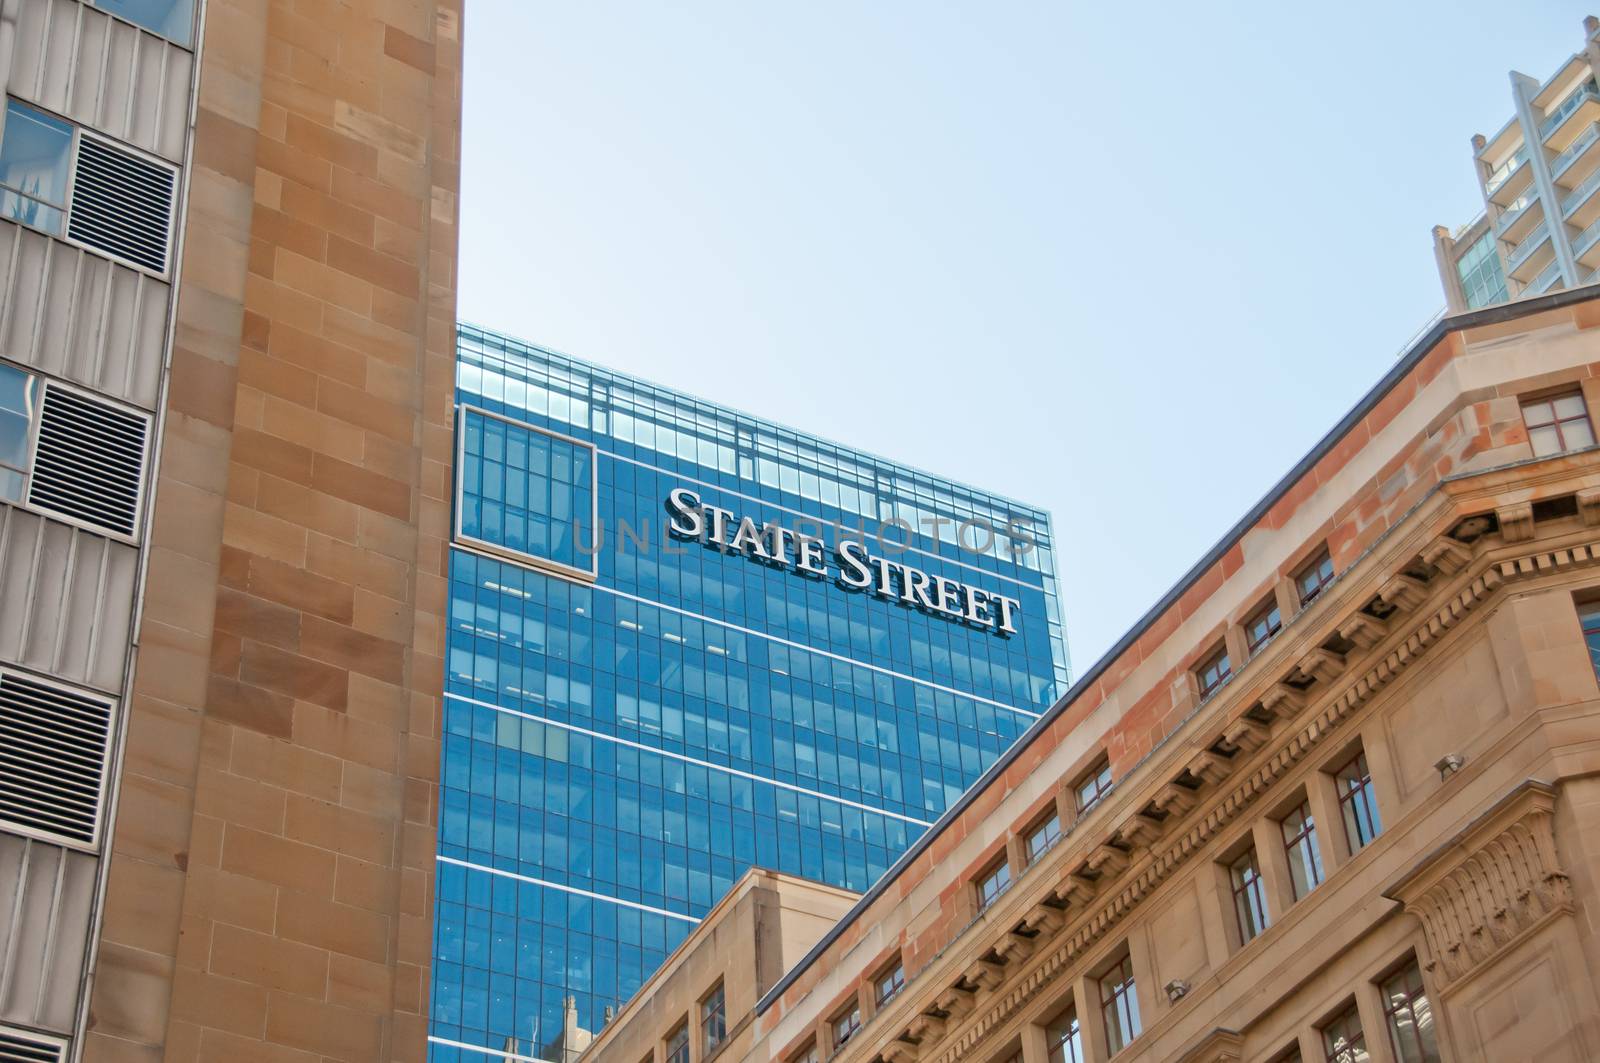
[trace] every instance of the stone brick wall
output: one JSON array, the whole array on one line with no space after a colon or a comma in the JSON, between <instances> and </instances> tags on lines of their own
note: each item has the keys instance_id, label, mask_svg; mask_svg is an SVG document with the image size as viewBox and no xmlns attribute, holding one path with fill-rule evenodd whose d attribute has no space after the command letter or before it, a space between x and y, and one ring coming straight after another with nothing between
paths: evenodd
<instances>
[{"instance_id":1,"label":"stone brick wall","mask_svg":"<svg viewBox=\"0 0 1600 1063\"><path fill-rule=\"evenodd\" d=\"M174 347L142 623L85 1052L86 1060L421 1060L425 1054L448 522L461 82L461 0L208 0Z\"/></svg>"}]
</instances>

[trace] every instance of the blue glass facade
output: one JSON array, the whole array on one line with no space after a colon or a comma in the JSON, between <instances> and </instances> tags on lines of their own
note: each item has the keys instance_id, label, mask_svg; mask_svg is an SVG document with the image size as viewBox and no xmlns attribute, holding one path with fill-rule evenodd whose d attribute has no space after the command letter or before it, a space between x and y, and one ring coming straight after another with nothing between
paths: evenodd
<instances>
[{"instance_id":1,"label":"blue glass facade","mask_svg":"<svg viewBox=\"0 0 1600 1063\"><path fill-rule=\"evenodd\" d=\"M761 865L864 891L1067 685L1067 666L1046 513L465 325L459 331L457 514L452 552L430 1058L451 1063L516 1055L552 1059L565 1022L590 1030L633 993L748 866Z\"/></svg>"}]
</instances>

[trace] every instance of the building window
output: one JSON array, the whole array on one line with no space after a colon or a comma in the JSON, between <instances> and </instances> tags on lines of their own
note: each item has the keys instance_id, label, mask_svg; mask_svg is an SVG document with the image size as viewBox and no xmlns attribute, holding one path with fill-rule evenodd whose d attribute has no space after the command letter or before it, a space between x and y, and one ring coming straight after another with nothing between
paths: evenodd
<instances>
[{"instance_id":1,"label":"building window","mask_svg":"<svg viewBox=\"0 0 1600 1063\"><path fill-rule=\"evenodd\" d=\"M1324 548L1315 559L1298 573L1295 578L1296 589L1302 608L1318 597L1324 588L1333 581L1335 573L1330 553Z\"/></svg>"},{"instance_id":2,"label":"building window","mask_svg":"<svg viewBox=\"0 0 1600 1063\"><path fill-rule=\"evenodd\" d=\"M15 368L0 364L0 499L16 502L23 501L31 427L38 410L38 384L36 378Z\"/></svg>"},{"instance_id":3,"label":"building window","mask_svg":"<svg viewBox=\"0 0 1600 1063\"><path fill-rule=\"evenodd\" d=\"M1050 1025L1047 1031L1048 1047L1048 1063L1083 1063L1084 1057L1081 1030L1075 1007L1070 1007L1067 1012Z\"/></svg>"},{"instance_id":4,"label":"building window","mask_svg":"<svg viewBox=\"0 0 1600 1063\"><path fill-rule=\"evenodd\" d=\"M1354 853L1363 848L1381 833L1382 828L1370 771L1362 750L1335 772L1336 787L1347 834L1350 851Z\"/></svg>"},{"instance_id":5,"label":"building window","mask_svg":"<svg viewBox=\"0 0 1600 1063\"><path fill-rule=\"evenodd\" d=\"M806 1046L791 1059L790 1063L820 1063L820 1055L816 1041L812 1039Z\"/></svg>"},{"instance_id":6,"label":"building window","mask_svg":"<svg viewBox=\"0 0 1600 1063\"><path fill-rule=\"evenodd\" d=\"M1317 843L1316 828L1308 800L1304 800L1281 821L1280 827L1290 871L1294 900L1302 899L1323 880L1324 874Z\"/></svg>"},{"instance_id":7,"label":"building window","mask_svg":"<svg viewBox=\"0 0 1600 1063\"><path fill-rule=\"evenodd\" d=\"M59 236L63 231L74 129L70 124L12 100L8 102L0 145L0 215L37 229Z\"/></svg>"},{"instance_id":8,"label":"building window","mask_svg":"<svg viewBox=\"0 0 1600 1063\"><path fill-rule=\"evenodd\" d=\"M878 977L875 983L875 997L877 1005L881 1007L890 1001L904 988L906 980L904 968L902 960L897 959L891 968Z\"/></svg>"},{"instance_id":9,"label":"building window","mask_svg":"<svg viewBox=\"0 0 1600 1063\"><path fill-rule=\"evenodd\" d=\"M835 1018L832 1022L833 1047L836 1052L842 1048L860 1031L862 1023L859 1004L853 1004L849 1009Z\"/></svg>"},{"instance_id":10,"label":"building window","mask_svg":"<svg viewBox=\"0 0 1600 1063\"><path fill-rule=\"evenodd\" d=\"M1580 618L1583 634L1597 679L1600 680L1600 603L1590 603L1581 607ZM4 450L4 423L0 420L0 451ZM3 391L0 391L0 406L3 406ZM3 483L0 483L0 494L3 494ZM2 452L0 454L0 461L4 460Z\"/></svg>"},{"instance_id":11,"label":"building window","mask_svg":"<svg viewBox=\"0 0 1600 1063\"><path fill-rule=\"evenodd\" d=\"M1280 609L1275 600L1267 603L1246 621L1245 630L1248 651L1253 656L1268 644L1282 629L1282 621Z\"/></svg>"},{"instance_id":12,"label":"building window","mask_svg":"<svg viewBox=\"0 0 1600 1063\"><path fill-rule=\"evenodd\" d=\"M592 444L553 433L540 427L463 405L460 425L456 538L526 562L590 580L597 576L602 532L596 522L596 451Z\"/></svg>"},{"instance_id":13,"label":"building window","mask_svg":"<svg viewBox=\"0 0 1600 1063\"><path fill-rule=\"evenodd\" d=\"M1255 849L1251 847L1229 865L1230 886L1233 897L1241 944L1249 942L1268 927L1268 918L1259 866Z\"/></svg>"},{"instance_id":14,"label":"building window","mask_svg":"<svg viewBox=\"0 0 1600 1063\"><path fill-rule=\"evenodd\" d=\"M1108 1054L1115 1054L1138 1037L1142 1029L1130 956L1124 955L1120 961L1103 975L1099 983Z\"/></svg>"},{"instance_id":15,"label":"building window","mask_svg":"<svg viewBox=\"0 0 1600 1063\"><path fill-rule=\"evenodd\" d=\"M1209 697L1222 687L1231 675L1231 665L1226 648L1220 648L1200 664L1196 671L1201 699Z\"/></svg>"},{"instance_id":16,"label":"building window","mask_svg":"<svg viewBox=\"0 0 1600 1063\"><path fill-rule=\"evenodd\" d=\"M980 910L985 909L1010 887L1012 880L1009 863L1003 858L977 880L976 887Z\"/></svg>"},{"instance_id":17,"label":"building window","mask_svg":"<svg viewBox=\"0 0 1600 1063\"><path fill-rule=\"evenodd\" d=\"M1085 813L1102 799L1112 788L1112 776L1108 759L1102 759L1095 768L1091 769L1078 783L1075 788L1077 810L1081 814Z\"/></svg>"},{"instance_id":18,"label":"building window","mask_svg":"<svg viewBox=\"0 0 1600 1063\"><path fill-rule=\"evenodd\" d=\"M1417 962L1413 959L1406 967L1383 983L1381 989L1386 1020L1395 1055L1399 1063L1439 1063L1440 1058L1431 1010Z\"/></svg>"},{"instance_id":19,"label":"building window","mask_svg":"<svg viewBox=\"0 0 1600 1063\"><path fill-rule=\"evenodd\" d=\"M665 1063L688 1063L690 1055L688 1025L685 1023L677 1028L669 1037L666 1042Z\"/></svg>"},{"instance_id":20,"label":"building window","mask_svg":"<svg viewBox=\"0 0 1600 1063\"><path fill-rule=\"evenodd\" d=\"M1467 307L1473 309L1507 301L1508 291L1500 259L1495 249L1494 232L1488 230L1466 250L1457 261L1456 265Z\"/></svg>"},{"instance_id":21,"label":"building window","mask_svg":"<svg viewBox=\"0 0 1600 1063\"><path fill-rule=\"evenodd\" d=\"M723 985L719 984L701 1003L701 1026L704 1050L707 1054L726 1039L726 1014L725 997Z\"/></svg>"},{"instance_id":22,"label":"building window","mask_svg":"<svg viewBox=\"0 0 1600 1063\"><path fill-rule=\"evenodd\" d=\"M1025 844L1028 864L1032 864L1048 852L1062 836L1060 817L1052 811L1046 818L1035 826L1026 836Z\"/></svg>"},{"instance_id":23,"label":"building window","mask_svg":"<svg viewBox=\"0 0 1600 1063\"><path fill-rule=\"evenodd\" d=\"M90 0L97 6L186 48L191 46L194 9L194 0Z\"/></svg>"},{"instance_id":24,"label":"building window","mask_svg":"<svg viewBox=\"0 0 1600 1063\"><path fill-rule=\"evenodd\" d=\"M1352 1003L1346 1010L1323 1027L1322 1034L1326 1063L1368 1063L1369 1058L1356 1006Z\"/></svg>"},{"instance_id":25,"label":"building window","mask_svg":"<svg viewBox=\"0 0 1600 1063\"><path fill-rule=\"evenodd\" d=\"M1595 438L1581 392L1573 391L1564 394L1522 403L1522 413L1534 455L1540 457L1593 446Z\"/></svg>"}]
</instances>

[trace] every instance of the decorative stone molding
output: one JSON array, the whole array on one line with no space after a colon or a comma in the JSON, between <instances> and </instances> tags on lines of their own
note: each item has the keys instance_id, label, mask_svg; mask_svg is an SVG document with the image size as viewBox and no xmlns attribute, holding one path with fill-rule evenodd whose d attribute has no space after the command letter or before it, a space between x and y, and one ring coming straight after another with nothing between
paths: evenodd
<instances>
[{"instance_id":1,"label":"decorative stone molding","mask_svg":"<svg viewBox=\"0 0 1600 1063\"><path fill-rule=\"evenodd\" d=\"M1445 575L1452 575L1466 567L1471 555L1467 547L1450 537L1440 537L1422 550L1421 557L1424 563L1436 568Z\"/></svg>"},{"instance_id":2,"label":"decorative stone molding","mask_svg":"<svg viewBox=\"0 0 1600 1063\"><path fill-rule=\"evenodd\" d=\"M1521 502L1496 509L1496 516L1502 538L1509 543L1528 541L1534 537L1534 519L1532 503Z\"/></svg>"},{"instance_id":3,"label":"decorative stone molding","mask_svg":"<svg viewBox=\"0 0 1600 1063\"><path fill-rule=\"evenodd\" d=\"M1235 1031L1221 1028L1217 1028L1178 1059L1177 1063L1239 1063L1243 1058L1243 1038Z\"/></svg>"},{"instance_id":4,"label":"decorative stone molding","mask_svg":"<svg viewBox=\"0 0 1600 1063\"><path fill-rule=\"evenodd\" d=\"M1585 525L1594 526L1600 523L1600 487L1579 490L1575 496L1580 516Z\"/></svg>"},{"instance_id":5,"label":"decorative stone molding","mask_svg":"<svg viewBox=\"0 0 1600 1063\"><path fill-rule=\"evenodd\" d=\"M1402 573L1394 576L1381 587L1377 596L1390 606L1402 611L1410 611L1418 607L1426 598L1426 584L1414 577Z\"/></svg>"},{"instance_id":6,"label":"decorative stone molding","mask_svg":"<svg viewBox=\"0 0 1600 1063\"><path fill-rule=\"evenodd\" d=\"M1431 956L1426 965L1443 988L1484 965L1524 935L1559 914L1573 911L1570 883L1559 862L1552 828L1556 791L1545 783L1529 780L1510 793L1484 815L1430 855L1384 892L1421 921Z\"/></svg>"}]
</instances>

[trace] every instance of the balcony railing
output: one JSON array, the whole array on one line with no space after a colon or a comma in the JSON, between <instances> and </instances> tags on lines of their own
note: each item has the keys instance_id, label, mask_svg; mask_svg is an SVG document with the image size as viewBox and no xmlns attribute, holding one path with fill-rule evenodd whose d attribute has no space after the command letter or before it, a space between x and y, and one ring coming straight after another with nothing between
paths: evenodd
<instances>
[{"instance_id":1,"label":"balcony railing","mask_svg":"<svg viewBox=\"0 0 1600 1063\"><path fill-rule=\"evenodd\" d=\"M1503 185L1519 168L1528 158L1526 145L1516 151L1512 157L1491 173L1485 183L1485 190L1487 194L1491 195Z\"/></svg>"},{"instance_id":2,"label":"balcony railing","mask_svg":"<svg viewBox=\"0 0 1600 1063\"><path fill-rule=\"evenodd\" d=\"M1507 258L1507 269L1514 269L1531 255L1549 235L1549 226L1547 222L1541 222L1515 249Z\"/></svg>"},{"instance_id":3,"label":"balcony railing","mask_svg":"<svg viewBox=\"0 0 1600 1063\"><path fill-rule=\"evenodd\" d=\"M1560 259L1553 259L1534 279L1529 286L1528 291L1533 294L1540 294L1546 291L1560 274Z\"/></svg>"},{"instance_id":4,"label":"balcony railing","mask_svg":"<svg viewBox=\"0 0 1600 1063\"><path fill-rule=\"evenodd\" d=\"M1581 86L1560 103L1546 118L1540 125L1540 140L1546 138L1575 110L1587 99L1600 101L1600 85L1590 81Z\"/></svg>"},{"instance_id":5,"label":"balcony railing","mask_svg":"<svg viewBox=\"0 0 1600 1063\"><path fill-rule=\"evenodd\" d=\"M1563 217L1574 212L1576 207L1586 200L1596 187L1600 187L1600 168L1593 173L1563 199L1562 206Z\"/></svg>"},{"instance_id":6,"label":"balcony railing","mask_svg":"<svg viewBox=\"0 0 1600 1063\"><path fill-rule=\"evenodd\" d=\"M1551 166L1552 177L1558 176L1590 145L1600 136L1600 124L1591 124L1573 143L1552 161Z\"/></svg>"},{"instance_id":7,"label":"balcony railing","mask_svg":"<svg viewBox=\"0 0 1600 1063\"><path fill-rule=\"evenodd\" d=\"M1581 232L1572 242L1572 250L1575 257L1583 255L1600 237L1600 218L1598 218Z\"/></svg>"},{"instance_id":8,"label":"balcony railing","mask_svg":"<svg viewBox=\"0 0 1600 1063\"><path fill-rule=\"evenodd\" d=\"M1525 209L1537 200L1538 193L1536 188L1531 187L1506 206L1495 223L1496 232L1501 232L1508 228Z\"/></svg>"}]
</instances>

